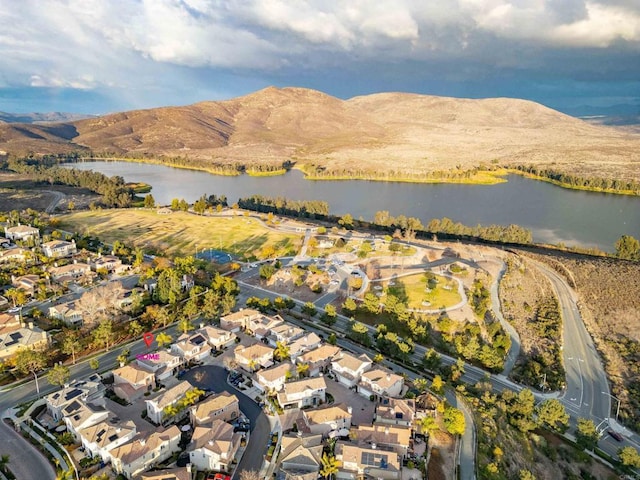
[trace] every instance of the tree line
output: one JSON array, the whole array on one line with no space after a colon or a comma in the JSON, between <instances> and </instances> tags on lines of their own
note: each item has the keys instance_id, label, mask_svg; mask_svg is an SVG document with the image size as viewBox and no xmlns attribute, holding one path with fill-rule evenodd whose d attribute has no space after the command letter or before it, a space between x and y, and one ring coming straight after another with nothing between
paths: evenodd
<instances>
[{"instance_id":1,"label":"tree line","mask_svg":"<svg viewBox=\"0 0 640 480\"><path fill-rule=\"evenodd\" d=\"M316 200L293 200L282 197L278 197L274 198L260 195L253 195L246 198L242 198L238 200L238 207L246 209L266 213L273 213L283 215L315 219L329 217L329 207L328 202Z\"/></svg>"}]
</instances>

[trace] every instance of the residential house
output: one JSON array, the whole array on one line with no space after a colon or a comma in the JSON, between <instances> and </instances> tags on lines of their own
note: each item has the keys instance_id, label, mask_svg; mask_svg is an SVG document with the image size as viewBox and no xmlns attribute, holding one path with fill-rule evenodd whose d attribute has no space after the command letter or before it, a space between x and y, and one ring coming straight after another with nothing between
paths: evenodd
<instances>
[{"instance_id":1,"label":"residential house","mask_svg":"<svg viewBox=\"0 0 640 480\"><path fill-rule=\"evenodd\" d=\"M310 332L298 338L292 342L288 346L289 350L289 354L292 361L296 361L298 357L306 352L318 347L322 343L322 339L314 332Z\"/></svg>"},{"instance_id":2,"label":"residential house","mask_svg":"<svg viewBox=\"0 0 640 480\"><path fill-rule=\"evenodd\" d=\"M2 310L8 308L9 308L9 300L4 296L0 295L0 310ZM0 323L2 323L1 320Z\"/></svg>"},{"instance_id":3,"label":"residential house","mask_svg":"<svg viewBox=\"0 0 640 480\"><path fill-rule=\"evenodd\" d=\"M179 444L181 437L181 433L178 427L174 425L164 430L159 430L149 435L140 433L130 441L114 449L110 452L112 467L115 473L124 475L126 478L131 479L139 474L164 461L180 450Z\"/></svg>"},{"instance_id":4,"label":"residential house","mask_svg":"<svg viewBox=\"0 0 640 480\"><path fill-rule=\"evenodd\" d=\"M105 421L108 419L110 412L102 406L84 402L79 399L75 399L70 403L65 406L62 410L62 417L67 427L67 431L71 433L77 441L81 441L79 432L84 429Z\"/></svg>"},{"instance_id":5,"label":"residential house","mask_svg":"<svg viewBox=\"0 0 640 480\"><path fill-rule=\"evenodd\" d=\"M40 350L46 348L50 341L50 337L48 333L35 326L30 322L27 324L22 324L17 328L8 328L0 331L0 361L3 361L15 355L18 350L25 348Z\"/></svg>"},{"instance_id":6,"label":"residential house","mask_svg":"<svg viewBox=\"0 0 640 480\"><path fill-rule=\"evenodd\" d=\"M243 368L245 371L252 372L260 368L265 368L273 365L273 349L261 343L257 343L246 347L242 345L238 345L234 350L234 358L239 367Z\"/></svg>"},{"instance_id":7,"label":"residential house","mask_svg":"<svg viewBox=\"0 0 640 480\"><path fill-rule=\"evenodd\" d=\"M194 430L191 443L188 448L190 463L199 470L220 471L229 471L232 463L239 448L242 437L241 433L234 433L234 428L229 424L220 420L214 420L211 424L203 427L197 426Z\"/></svg>"},{"instance_id":8,"label":"residential house","mask_svg":"<svg viewBox=\"0 0 640 480\"><path fill-rule=\"evenodd\" d=\"M47 412L56 422L62 420L63 416L63 410L74 401L79 400L84 403L89 403L104 406L104 398L105 388L98 374L94 374L88 379L84 381L78 381L66 386L61 390L49 394L46 398Z\"/></svg>"},{"instance_id":9,"label":"residential house","mask_svg":"<svg viewBox=\"0 0 640 480\"><path fill-rule=\"evenodd\" d=\"M206 336L199 332L196 332L192 334L184 334L179 337L177 342L171 345L171 351L181 357L185 363L201 361L211 354L211 347L208 342Z\"/></svg>"},{"instance_id":10,"label":"residential house","mask_svg":"<svg viewBox=\"0 0 640 480\"><path fill-rule=\"evenodd\" d=\"M280 454L278 458L279 464L279 469L277 478L283 480L317 480L322 464L323 444L321 435L306 435L298 436L284 435L281 440L281 447Z\"/></svg>"},{"instance_id":11,"label":"residential house","mask_svg":"<svg viewBox=\"0 0 640 480\"><path fill-rule=\"evenodd\" d=\"M374 422L378 424L398 425L410 427L414 424L414 420L416 415L416 403L414 399L388 398L383 398L381 402L376 406L374 416Z\"/></svg>"},{"instance_id":12,"label":"residential house","mask_svg":"<svg viewBox=\"0 0 640 480\"><path fill-rule=\"evenodd\" d=\"M140 480L192 480L192 476L191 465L187 463L187 467L183 467L161 470L144 473L140 475Z\"/></svg>"},{"instance_id":13,"label":"residential house","mask_svg":"<svg viewBox=\"0 0 640 480\"><path fill-rule=\"evenodd\" d=\"M0 250L0 263L11 262L25 262L28 257L29 259L31 255L31 251L18 247Z\"/></svg>"},{"instance_id":14,"label":"residential house","mask_svg":"<svg viewBox=\"0 0 640 480\"><path fill-rule=\"evenodd\" d=\"M335 449L335 455L337 460L341 462L340 469L336 476L337 479L352 480L363 478L372 478L386 480L396 480L400 478L401 470L401 464L397 454L393 452L372 448L367 448L348 443L341 442L337 442Z\"/></svg>"},{"instance_id":15,"label":"residential house","mask_svg":"<svg viewBox=\"0 0 640 480\"><path fill-rule=\"evenodd\" d=\"M384 449L392 450L402 457L407 455L411 439L411 435L412 431L411 427L395 425L374 424L372 425L359 425L354 431L357 443L361 445L381 447Z\"/></svg>"},{"instance_id":16,"label":"residential house","mask_svg":"<svg viewBox=\"0 0 640 480\"><path fill-rule=\"evenodd\" d=\"M233 332L244 330L248 327L250 321L263 316L263 314L253 309L243 309L220 318L220 325L222 329Z\"/></svg>"},{"instance_id":17,"label":"residential house","mask_svg":"<svg viewBox=\"0 0 640 480\"><path fill-rule=\"evenodd\" d=\"M352 407L344 403L330 405L325 405L315 409L307 410L302 410L302 418L305 424L304 431L313 434L327 436L331 432L338 432L342 434L348 433L348 431L351 427L352 413Z\"/></svg>"},{"instance_id":18,"label":"residential house","mask_svg":"<svg viewBox=\"0 0 640 480\"><path fill-rule=\"evenodd\" d=\"M326 373L330 366L334 358L340 354L341 350L339 347L328 344L323 344L315 349L307 352L299 356L296 360L296 364L305 364L309 366L308 375L313 377L317 376L321 373Z\"/></svg>"},{"instance_id":19,"label":"residential house","mask_svg":"<svg viewBox=\"0 0 640 480\"><path fill-rule=\"evenodd\" d=\"M130 403L132 403L139 398L146 392L149 392L156 387L155 373L139 365L131 363L112 371L114 377L113 390L116 395Z\"/></svg>"},{"instance_id":20,"label":"residential house","mask_svg":"<svg viewBox=\"0 0 640 480\"><path fill-rule=\"evenodd\" d=\"M236 340L236 335L232 332L209 325L205 326L201 324L200 328L197 332L204 335L208 342L214 350L222 350L234 344Z\"/></svg>"},{"instance_id":21,"label":"residential house","mask_svg":"<svg viewBox=\"0 0 640 480\"><path fill-rule=\"evenodd\" d=\"M281 323L273 327L267 337L268 343L271 347L276 347L278 342L285 344L289 344L296 339L304 335L305 331L299 327L286 323Z\"/></svg>"},{"instance_id":22,"label":"residential house","mask_svg":"<svg viewBox=\"0 0 640 480\"><path fill-rule=\"evenodd\" d=\"M138 355L136 358L136 363L141 367L155 374L156 383L161 382L169 378L175 374L183 363L182 359L179 355L173 354L167 350L158 350L158 351L146 354Z\"/></svg>"},{"instance_id":23,"label":"residential house","mask_svg":"<svg viewBox=\"0 0 640 480\"><path fill-rule=\"evenodd\" d=\"M373 363L371 359L365 354L358 356L356 356L346 352L343 352L332 361L331 366L332 371L340 383L350 388L356 386L363 373L370 369Z\"/></svg>"},{"instance_id":24,"label":"residential house","mask_svg":"<svg viewBox=\"0 0 640 480\"><path fill-rule=\"evenodd\" d=\"M285 383L284 388L277 395L278 400L282 408L300 408L308 406L318 406L326 401L326 383L324 377L318 377L314 378L307 378L293 382Z\"/></svg>"},{"instance_id":25,"label":"residential house","mask_svg":"<svg viewBox=\"0 0 640 480\"><path fill-rule=\"evenodd\" d=\"M272 392L279 392L283 387L286 381L295 375L295 366L289 362L284 362L267 369L262 369L257 372L253 383L257 387L262 391L267 393Z\"/></svg>"},{"instance_id":26,"label":"residential house","mask_svg":"<svg viewBox=\"0 0 640 480\"><path fill-rule=\"evenodd\" d=\"M96 272L101 271L105 271L110 274L121 274L128 270L131 267L128 265L123 263L117 256L113 255L100 255L93 260L90 264L92 270Z\"/></svg>"},{"instance_id":27,"label":"residential house","mask_svg":"<svg viewBox=\"0 0 640 480\"><path fill-rule=\"evenodd\" d=\"M375 397L400 397L404 386L404 378L383 367L376 367L362 374L357 387L359 393L365 397L373 395Z\"/></svg>"},{"instance_id":28,"label":"residential house","mask_svg":"<svg viewBox=\"0 0 640 480\"><path fill-rule=\"evenodd\" d=\"M58 267L56 266L50 268L51 279L59 283L65 283L82 279L93 279L91 270L88 264L81 262L75 262L70 264Z\"/></svg>"},{"instance_id":29,"label":"residential house","mask_svg":"<svg viewBox=\"0 0 640 480\"><path fill-rule=\"evenodd\" d=\"M26 225L18 225L13 227L5 227L5 237L11 240L16 241L21 240L23 241L31 239L37 241L40 236L39 230L37 228Z\"/></svg>"},{"instance_id":30,"label":"residential house","mask_svg":"<svg viewBox=\"0 0 640 480\"><path fill-rule=\"evenodd\" d=\"M20 315L16 315L5 313L0 313L0 333L7 333L15 331L20 328L21 324L22 324L21 320Z\"/></svg>"},{"instance_id":31,"label":"residential house","mask_svg":"<svg viewBox=\"0 0 640 480\"><path fill-rule=\"evenodd\" d=\"M253 335L256 339L261 340L266 339L271 333L273 329L285 323L284 320L278 315L271 317L265 315L261 315L258 317L253 317L249 320L246 328L247 332Z\"/></svg>"},{"instance_id":32,"label":"residential house","mask_svg":"<svg viewBox=\"0 0 640 480\"><path fill-rule=\"evenodd\" d=\"M83 312L77 309L75 300L70 301L51 306L49 309L49 317L59 320L69 326L80 326L83 322Z\"/></svg>"},{"instance_id":33,"label":"residential house","mask_svg":"<svg viewBox=\"0 0 640 480\"><path fill-rule=\"evenodd\" d=\"M75 245L75 239L70 242L62 240L53 240L43 244L42 249L45 256L49 258L60 258L69 257L77 253L76 243Z\"/></svg>"},{"instance_id":34,"label":"residential house","mask_svg":"<svg viewBox=\"0 0 640 480\"><path fill-rule=\"evenodd\" d=\"M40 277L38 275L34 275L30 274L17 277L13 276L11 278L13 286L26 292L27 294L32 296L35 292L40 281Z\"/></svg>"},{"instance_id":35,"label":"residential house","mask_svg":"<svg viewBox=\"0 0 640 480\"><path fill-rule=\"evenodd\" d=\"M111 461L110 452L119 446L129 442L136 434L136 427L133 421L129 420L124 422L117 421L113 416L109 421L104 421L78 431L84 450L93 457L99 456L104 463Z\"/></svg>"},{"instance_id":36,"label":"residential house","mask_svg":"<svg viewBox=\"0 0 640 480\"><path fill-rule=\"evenodd\" d=\"M225 422L230 422L238 418L240 414L238 398L233 394L226 392L222 392L211 396L190 409L190 415L192 426L208 424L214 420L221 420Z\"/></svg>"},{"instance_id":37,"label":"residential house","mask_svg":"<svg viewBox=\"0 0 640 480\"><path fill-rule=\"evenodd\" d=\"M187 381L183 381L165 391L155 398L150 400L145 400L146 405L147 417L149 420L160 425L165 418L174 415L167 415L164 410L165 408L176 405L185 397L188 390L195 388ZM182 412L178 412L179 416Z\"/></svg>"}]
</instances>

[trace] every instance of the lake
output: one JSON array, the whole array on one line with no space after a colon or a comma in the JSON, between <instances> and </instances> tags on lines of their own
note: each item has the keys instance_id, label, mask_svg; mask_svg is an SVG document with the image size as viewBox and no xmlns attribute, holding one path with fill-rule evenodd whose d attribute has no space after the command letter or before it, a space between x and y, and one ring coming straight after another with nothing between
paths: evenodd
<instances>
[{"instance_id":1,"label":"lake","mask_svg":"<svg viewBox=\"0 0 640 480\"><path fill-rule=\"evenodd\" d=\"M145 182L153 186L152 192L157 204L170 204L173 198L183 198L191 203L204 194L226 195L231 205L239 198L256 194L285 197L300 200L326 200L329 204L331 213L338 215L350 213L356 218L372 219L376 211L388 210L392 216L402 215L420 218L425 226L431 219L447 217L467 225L517 224L530 229L536 242L594 247L612 252L615 241L625 233L640 239L640 197L625 196L564 189L548 183L528 179L515 175L506 176L509 182L495 185L427 184L354 180L340 181L312 181L304 179L302 172L293 170L281 176L255 177L244 175L233 177L215 175L204 172L142 163L97 161L68 164L73 168L94 170L110 176L119 175L129 182Z\"/></svg>"}]
</instances>

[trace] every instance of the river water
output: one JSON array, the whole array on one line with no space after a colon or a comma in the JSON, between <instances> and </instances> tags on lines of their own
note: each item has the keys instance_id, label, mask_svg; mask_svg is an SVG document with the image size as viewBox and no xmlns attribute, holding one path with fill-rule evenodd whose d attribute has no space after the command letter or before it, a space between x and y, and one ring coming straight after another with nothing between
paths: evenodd
<instances>
[{"instance_id":1,"label":"river water","mask_svg":"<svg viewBox=\"0 0 640 480\"><path fill-rule=\"evenodd\" d=\"M392 216L402 215L420 218L425 226L431 219L446 217L466 225L517 224L530 229L536 242L594 247L611 252L615 241L625 233L640 238L640 197L606 194L565 189L543 182L528 179L515 175L506 176L508 182L496 185L425 184L394 182L378 182L358 180L334 181L306 181L301 171L293 170L284 175L268 177L253 177L246 175L233 177L212 175L206 172L174 168L153 164L99 161L95 162L74 163L69 167L95 170L110 176L119 175L129 182L145 182L153 186L152 192L157 204L169 204L173 198L183 198L191 203L203 194L226 195L231 205L239 198L256 194L285 197L300 200L326 200L332 214L350 213L356 218L372 219L376 211L387 210Z\"/></svg>"}]
</instances>

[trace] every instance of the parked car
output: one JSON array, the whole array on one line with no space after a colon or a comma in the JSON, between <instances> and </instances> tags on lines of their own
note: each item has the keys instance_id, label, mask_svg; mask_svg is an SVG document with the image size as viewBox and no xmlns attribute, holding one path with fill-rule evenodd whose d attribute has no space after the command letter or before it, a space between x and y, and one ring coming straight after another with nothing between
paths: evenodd
<instances>
[{"instance_id":1,"label":"parked car","mask_svg":"<svg viewBox=\"0 0 640 480\"><path fill-rule=\"evenodd\" d=\"M621 442L625 439L620 434L612 430L608 430L608 432L607 433L615 440L619 442Z\"/></svg>"}]
</instances>

